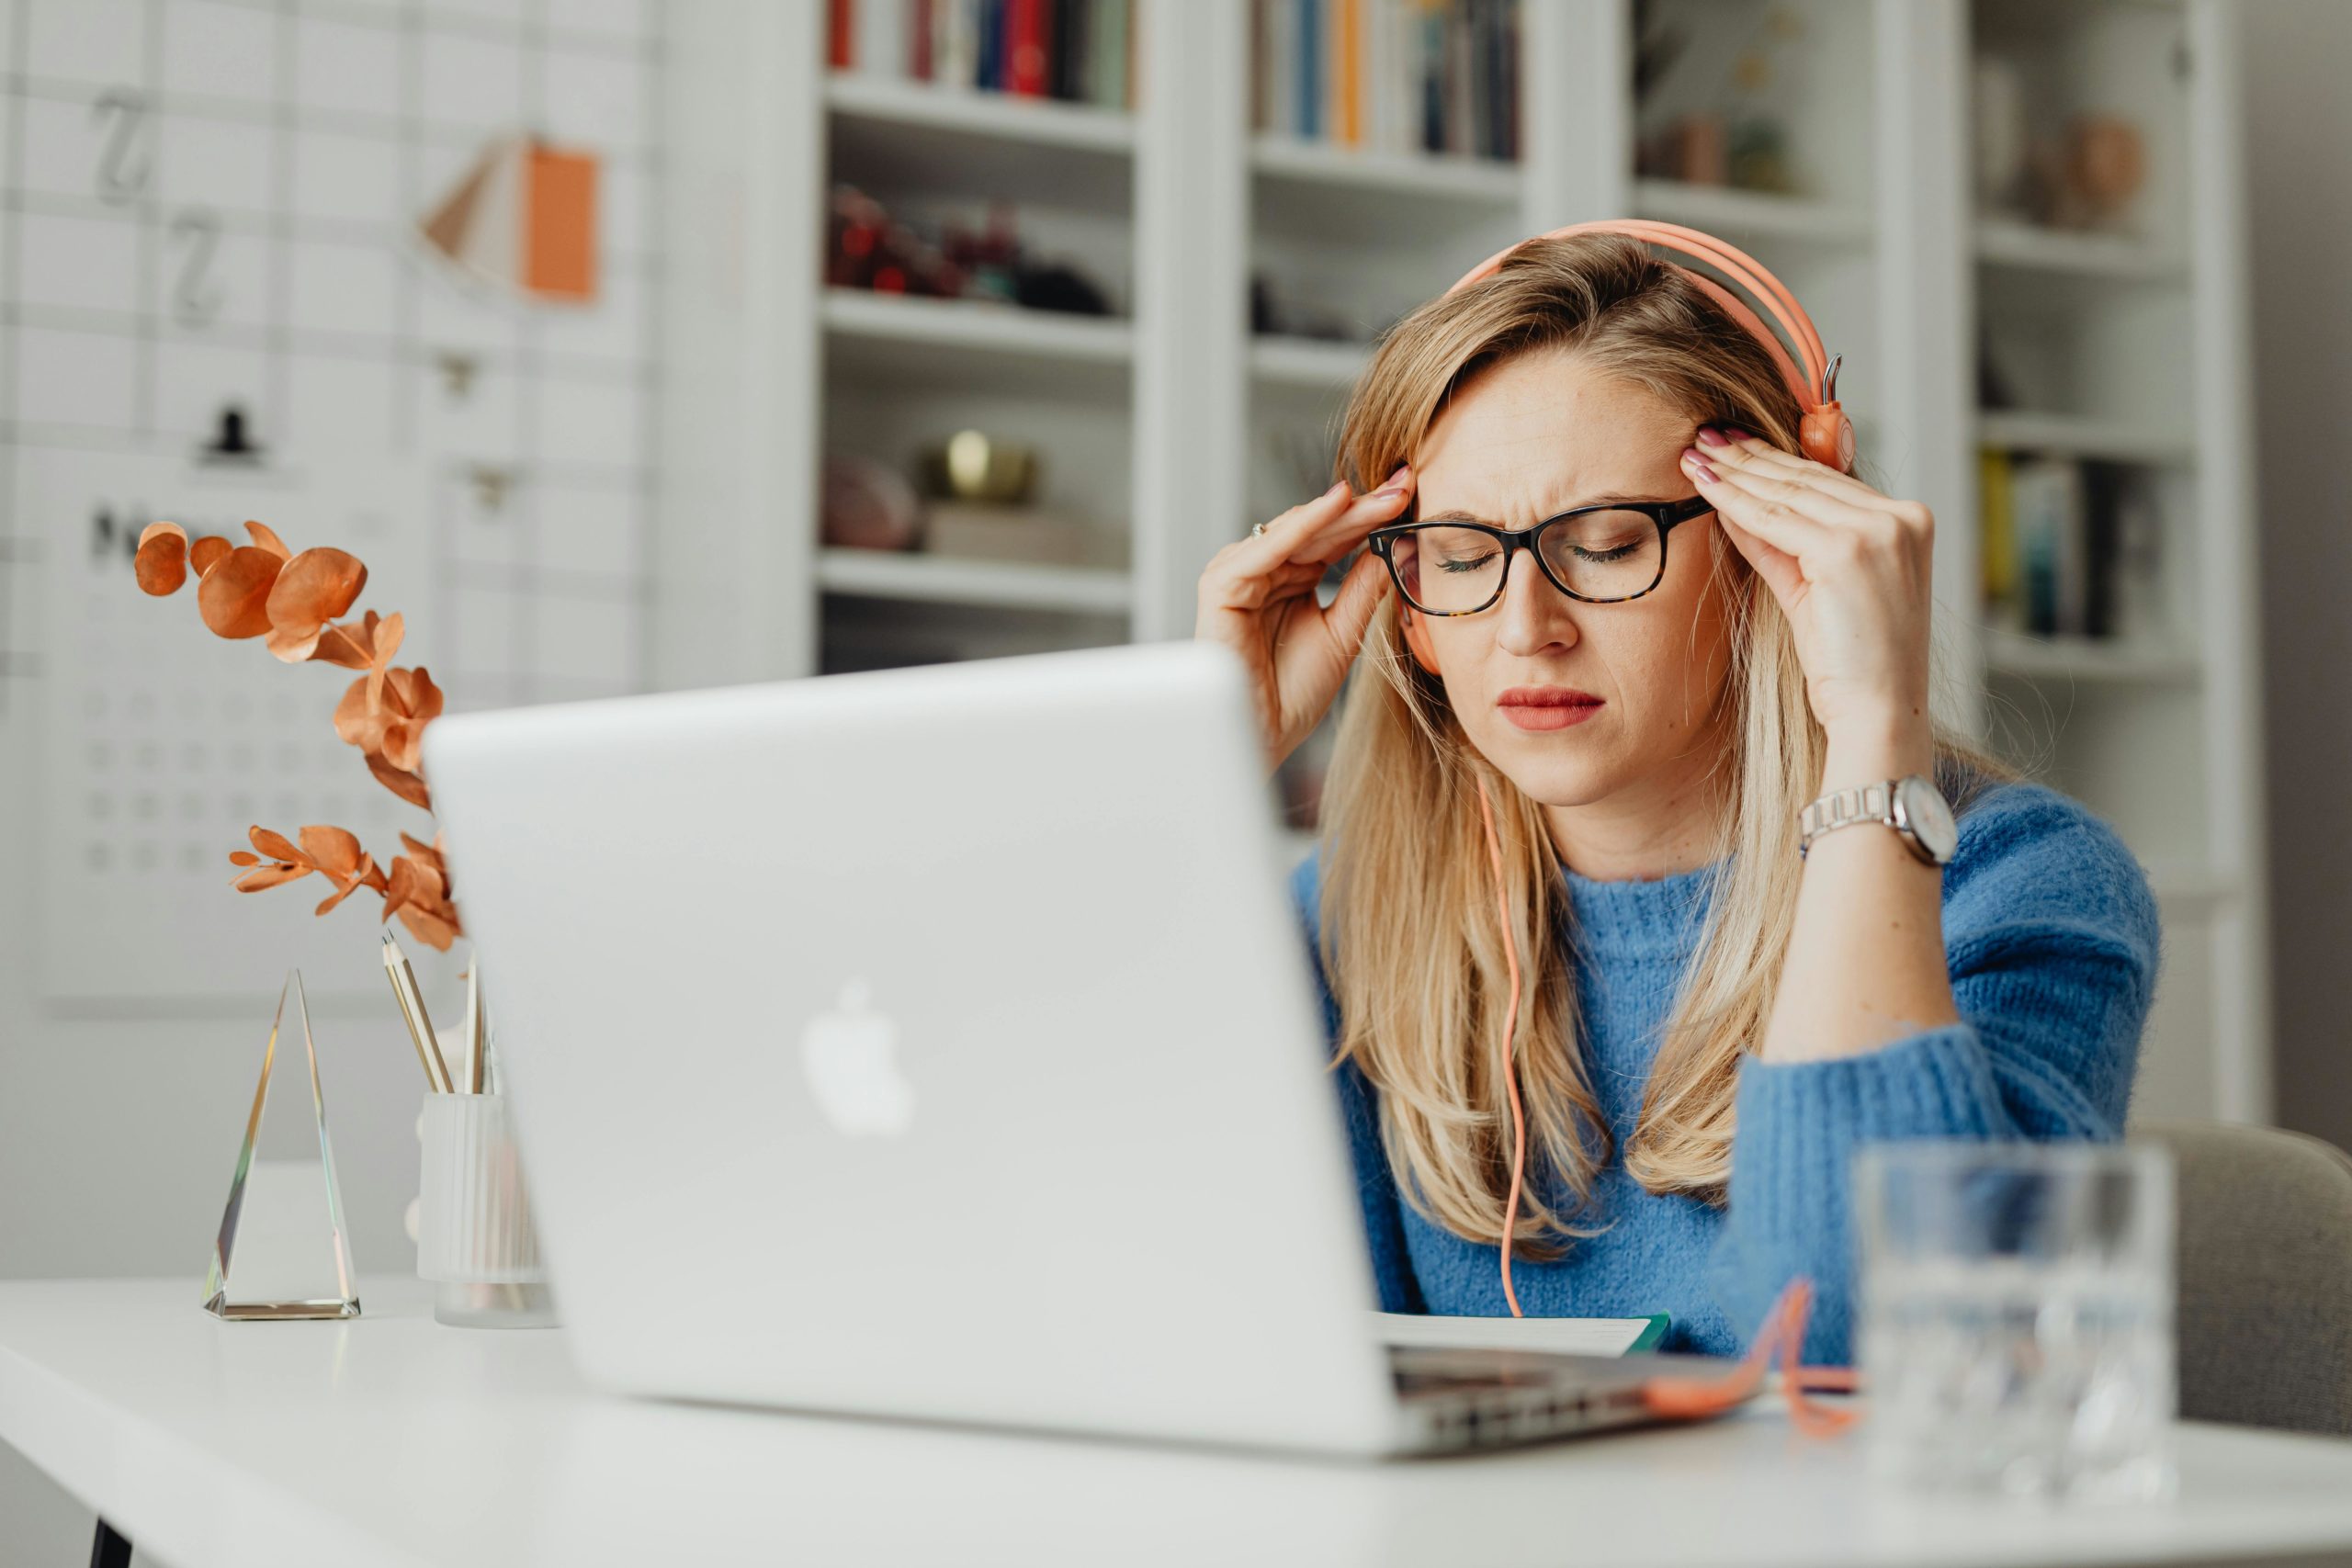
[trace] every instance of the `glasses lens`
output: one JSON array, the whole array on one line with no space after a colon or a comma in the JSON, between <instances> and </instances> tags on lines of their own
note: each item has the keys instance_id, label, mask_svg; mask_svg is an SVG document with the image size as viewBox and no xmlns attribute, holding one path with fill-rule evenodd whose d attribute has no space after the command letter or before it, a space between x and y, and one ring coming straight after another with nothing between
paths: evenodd
<instances>
[{"instance_id":1,"label":"glasses lens","mask_svg":"<svg viewBox=\"0 0 2352 1568\"><path fill-rule=\"evenodd\" d=\"M1500 541L1476 529L1439 524L1415 527L1397 538L1391 554L1407 597L1416 607L1432 614L1455 614L1479 610L1496 596L1502 583L1504 553Z\"/></svg>"},{"instance_id":2,"label":"glasses lens","mask_svg":"<svg viewBox=\"0 0 2352 1568\"><path fill-rule=\"evenodd\" d=\"M1566 517L1545 530L1538 539L1543 559L1555 577L1579 596L1598 600L1627 598L1647 592L1660 576L1663 547L1661 533L1651 516L1642 512L1604 510Z\"/></svg>"}]
</instances>

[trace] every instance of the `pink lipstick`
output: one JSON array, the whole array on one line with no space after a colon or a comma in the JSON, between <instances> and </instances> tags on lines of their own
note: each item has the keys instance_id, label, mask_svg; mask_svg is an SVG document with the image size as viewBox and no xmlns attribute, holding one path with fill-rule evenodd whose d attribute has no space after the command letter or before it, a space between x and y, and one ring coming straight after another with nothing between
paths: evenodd
<instances>
[{"instance_id":1,"label":"pink lipstick","mask_svg":"<svg viewBox=\"0 0 2352 1568\"><path fill-rule=\"evenodd\" d=\"M1603 705L1603 700L1577 689L1559 686L1520 686L1508 689L1498 697L1497 705L1508 720L1523 730L1537 731L1563 729L1583 722L1597 714Z\"/></svg>"}]
</instances>

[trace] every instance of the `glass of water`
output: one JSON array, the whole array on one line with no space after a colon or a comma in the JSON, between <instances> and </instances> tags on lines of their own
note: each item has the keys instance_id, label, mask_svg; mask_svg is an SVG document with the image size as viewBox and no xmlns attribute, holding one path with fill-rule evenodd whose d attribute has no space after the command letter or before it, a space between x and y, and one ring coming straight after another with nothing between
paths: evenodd
<instances>
[{"instance_id":1,"label":"glass of water","mask_svg":"<svg viewBox=\"0 0 2352 1568\"><path fill-rule=\"evenodd\" d=\"M2031 1496L2140 1500L2169 1495L2174 1482L2170 1427L2176 1410L2173 1181L2169 1157L2162 1148L2120 1145L1919 1142L1867 1147L1858 1158L1855 1190L1862 1262L1860 1359L1870 1411L1865 1438L1873 1474L1908 1486Z\"/></svg>"}]
</instances>

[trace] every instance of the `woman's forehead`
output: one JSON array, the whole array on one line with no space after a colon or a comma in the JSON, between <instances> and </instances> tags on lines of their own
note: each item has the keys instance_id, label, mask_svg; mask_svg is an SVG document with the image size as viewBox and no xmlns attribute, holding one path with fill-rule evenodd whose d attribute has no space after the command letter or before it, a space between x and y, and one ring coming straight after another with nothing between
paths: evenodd
<instances>
[{"instance_id":1,"label":"woman's forehead","mask_svg":"<svg viewBox=\"0 0 2352 1568\"><path fill-rule=\"evenodd\" d=\"M1677 458L1695 430L1691 418L1645 387L1600 373L1573 353L1549 352L1518 356L1489 367L1458 389L1415 453L1419 512L1453 511L1499 521L1532 516L1601 495L1681 494Z\"/></svg>"}]
</instances>

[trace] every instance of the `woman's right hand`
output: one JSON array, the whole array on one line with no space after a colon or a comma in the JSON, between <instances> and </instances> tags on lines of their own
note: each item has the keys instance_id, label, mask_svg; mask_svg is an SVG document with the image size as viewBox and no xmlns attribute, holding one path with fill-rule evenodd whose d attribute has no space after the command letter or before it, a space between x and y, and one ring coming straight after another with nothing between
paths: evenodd
<instances>
[{"instance_id":1,"label":"woman's right hand","mask_svg":"<svg viewBox=\"0 0 2352 1568\"><path fill-rule=\"evenodd\" d=\"M1414 475L1403 466L1379 489L1358 497L1341 480L1319 497L1288 510L1256 532L1226 547L1212 558L1200 578L1195 637L1225 643L1240 656L1247 669L1271 766L1278 766L1318 723L1335 698L1366 634L1373 615L1391 586L1385 563L1367 550L1348 572L1329 606L1318 604L1316 590L1328 567L1361 544L1372 530L1397 519L1410 497Z\"/></svg>"}]
</instances>

